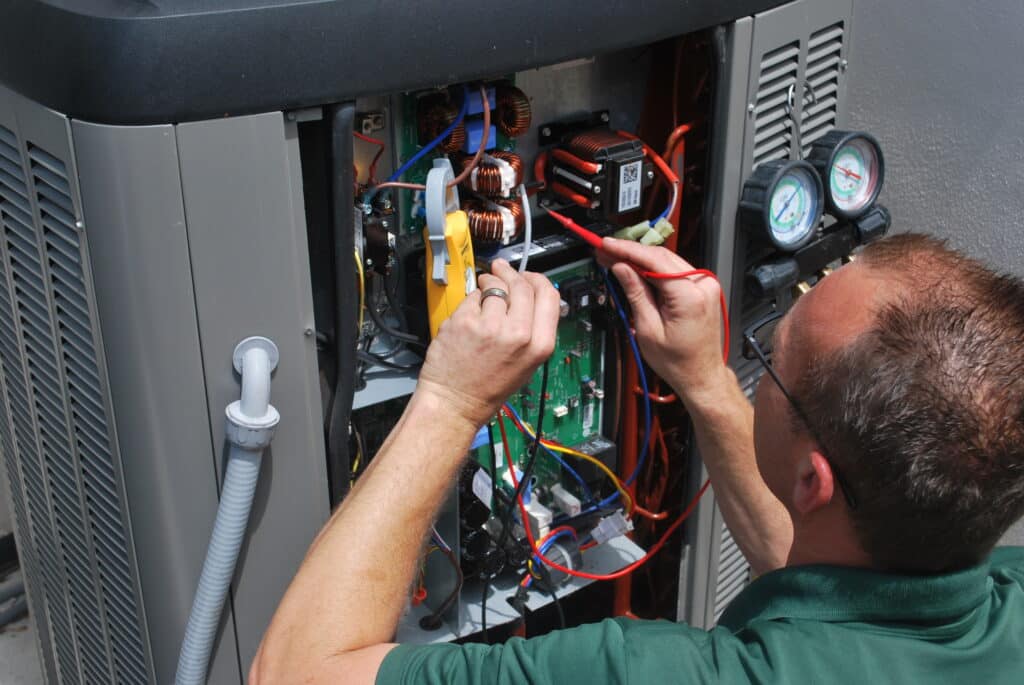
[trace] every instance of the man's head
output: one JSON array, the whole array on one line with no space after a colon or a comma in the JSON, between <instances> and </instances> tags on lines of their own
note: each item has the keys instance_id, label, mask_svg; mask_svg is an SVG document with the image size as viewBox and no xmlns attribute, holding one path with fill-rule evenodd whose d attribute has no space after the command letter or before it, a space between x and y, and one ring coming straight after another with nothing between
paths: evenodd
<instances>
[{"instance_id":1,"label":"man's head","mask_svg":"<svg viewBox=\"0 0 1024 685\"><path fill-rule=\"evenodd\" d=\"M983 559L1005 530L1024 513L1024 282L997 274L925 236L904 233L868 246L856 262L835 272L798 303L777 329L773 364L805 416L801 418L769 380L758 391L756 430L758 461L767 483L793 514L799 545L801 526L837 529L836 545L846 533L875 567L908 572L935 572L968 566ZM835 481L837 471L857 505L851 510Z\"/></svg>"}]
</instances>

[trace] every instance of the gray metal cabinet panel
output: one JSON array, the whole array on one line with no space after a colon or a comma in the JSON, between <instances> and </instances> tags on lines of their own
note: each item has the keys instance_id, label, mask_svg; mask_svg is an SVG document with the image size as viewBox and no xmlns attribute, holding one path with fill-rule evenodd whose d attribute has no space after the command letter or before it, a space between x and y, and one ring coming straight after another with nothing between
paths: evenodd
<instances>
[{"instance_id":1,"label":"gray metal cabinet panel","mask_svg":"<svg viewBox=\"0 0 1024 685\"><path fill-rule=\"evenodd\" d=\"M239 381L232 368L231 353L237 342L250 335L264 335L277 342L282 360L274 376L271 400L283 416L271 447L264 456L261 478L249 524L250 534L241 554L232 593L242 670L248 668L275 607L311 541L330 513L315 346L313 311L296 129L279 112L261 115L178 125L177 132L181 174L212 431L222 460L226 453L223 435L225 405L239 397Z\"/></svg>"},{"instance_id":2,"label":"gray metal cabinet panel","mask_svg":"<svg viewBox=\"0 0 1024 685\"><path fill-rule=\"evenodd\" d=\"M217 506L214 451L210 430L174 131L173 126L119 127L73 122L73 133L91 250L99 313L105 336L111 391L118 424L133 529L146 532L135 541L157 682L173 682L180 645ZM237 682L240 678L234 629L223 632L209 672L211 682ZM231 626L229 606L223 623Z\"/></svg>"}]
</instances>

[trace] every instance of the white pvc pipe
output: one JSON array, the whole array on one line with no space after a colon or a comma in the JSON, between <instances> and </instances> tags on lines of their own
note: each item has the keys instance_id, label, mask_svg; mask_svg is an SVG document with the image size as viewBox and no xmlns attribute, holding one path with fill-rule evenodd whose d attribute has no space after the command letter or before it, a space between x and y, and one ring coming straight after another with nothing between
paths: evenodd
<instances>
[{"instance_id":1,"label":"white pvc pipe","mask_svg":"<svg viewBox=\"0 0 1024 685\"><path fill-rule=\"evenodd\" d=\"M271 365L267 352L263 349L252 347L245 352L243 356L242 385L241 389L240 406L241 412L248 417L258 418L266 414L270 396Z\"/></svg>"}]
</instances>

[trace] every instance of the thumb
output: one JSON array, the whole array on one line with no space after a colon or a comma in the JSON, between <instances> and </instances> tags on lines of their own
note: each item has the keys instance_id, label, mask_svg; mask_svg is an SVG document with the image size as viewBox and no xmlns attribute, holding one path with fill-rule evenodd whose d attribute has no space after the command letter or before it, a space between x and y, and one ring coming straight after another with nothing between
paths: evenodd
<instances>
[{"instance_id":1,"label":"thumb","mask_svg":"<svg viewBox=\"0 0 1024 685\"><path fill-rule=\"evenodd\" d=\"M652 332L652 327L661 325L661 318L653 292L648 284L644 280L629 264L620 262L612 266L612 272L622 286L631 307L637 329L644 332Z\"/></svg>"}]
</instances>

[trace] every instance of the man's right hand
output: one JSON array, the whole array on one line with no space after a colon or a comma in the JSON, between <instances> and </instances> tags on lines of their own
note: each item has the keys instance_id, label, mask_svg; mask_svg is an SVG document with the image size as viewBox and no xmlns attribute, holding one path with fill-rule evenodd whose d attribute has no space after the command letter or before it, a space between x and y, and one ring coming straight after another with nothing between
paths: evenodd
<instances>
[{"instance_id":1,"label":"man's right hand","mask_svg":"<svg viewBox=\"0 0 1024 685\"><path fill-rule=\"evenodd\" d=\"M713 279L700 276L675 280L645 280L630 265L646 270L667 273L689 271L695 268L677 255L664 248L641 245L633 241L604 238L602 249L601 262L612 264L611 270L621 284L632 308L637 339L644 358L660 377L667 381L687 404L716 387L728 377L723 371L720 301L720 285Z\"/></svg>"}]
</instances>

